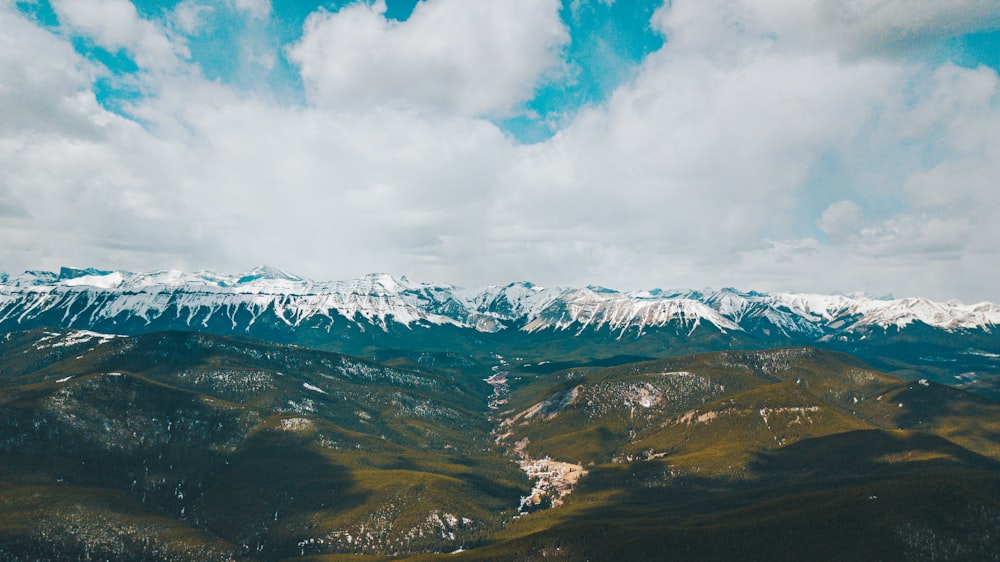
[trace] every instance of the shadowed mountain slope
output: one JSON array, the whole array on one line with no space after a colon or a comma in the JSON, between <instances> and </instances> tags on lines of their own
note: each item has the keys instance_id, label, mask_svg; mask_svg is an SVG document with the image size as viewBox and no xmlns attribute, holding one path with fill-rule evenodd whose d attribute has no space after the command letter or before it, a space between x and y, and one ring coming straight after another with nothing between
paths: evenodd
<instances>
[{"instance_id":1,"label":"shadowed mountain slope","mask_svg":"<svg viewBox=\"0 0 1000 562\"><path fill-rule=\"evenodd\" d=\"M189 332L112 336L85 331L41 329L0 337L0 560L70 559L149 560L251 560L413 557L464 550L448 559L683 560L996 559L1000 524L1000 405L982 397L925 380L908 381L880 372L845 354L808 348L716 352L636 362L626 356L551 369L509 364L499 356L487 382L482 363L449 353L380 352L385 363L305 348Z\"/></svg>"}]
</instances>

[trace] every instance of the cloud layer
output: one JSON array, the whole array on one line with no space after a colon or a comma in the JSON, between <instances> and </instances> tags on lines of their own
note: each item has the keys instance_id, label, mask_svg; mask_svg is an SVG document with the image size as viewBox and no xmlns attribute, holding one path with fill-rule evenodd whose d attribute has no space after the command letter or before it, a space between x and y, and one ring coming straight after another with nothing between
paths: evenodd
<instances>
[{"instance_id":1,"label":"cloud layer","mask_svg":"<svg viewBox=\"0 0 1000 562\"><path fill-rule=\"evenodd\" d=\"M275 8L263 1L185 2L159 19L146 19L126 0L92 3L52 1L60 26L44 27L8 2L0 2L0 106L0 187L0 268L14 271L71 264L138 269L173 267L238 271L263 262L316 278L345 278L376 270L467 285L527 279L546 284L600 284L622 288L729 286L767 290L850 291L998 301L1000 211L1000 95L996 70L951 62L941 44L967 33L994 30L1000 25L1000 9L987 2L676 0L657 10L649 24L667 39L602 103L569 110L563 128L543 143L523 144L496 124L505 116L518 115L542 83L573 79L561 58L571 36L556 1L490 2L427 0L406 21L389 20L378 2L312 13L294 42L268 47L285 54L302 80L304 103L207 78L189 43L207 11L229 9L246 19L246 29L266 29ZM127 57L140 69L125 77L141 95L122 100L118 114L99 103L96 84L113 70L74 49L73 37Z\"/></svg>"},{"instance_id":2,"label":"cloud layer","mask_svg":"<svg viewBox=\"0 0 1000 562\"><path fill-rule=\"evenodd\" d=\"M308 17L302 39L289 50L292 61L298 64L313 104L335 110L363 110L386 104L425 108L474 116L507 113L517 104L530 99L546 72L554 72L560 65L559 50L570 38L560 19L558 0L508 0L500 3L487 0L441 0L417 4L410 18L403 23L385 19L385 4L354 4L332 13L321 10Z\"/></svg>"}]
</instances>

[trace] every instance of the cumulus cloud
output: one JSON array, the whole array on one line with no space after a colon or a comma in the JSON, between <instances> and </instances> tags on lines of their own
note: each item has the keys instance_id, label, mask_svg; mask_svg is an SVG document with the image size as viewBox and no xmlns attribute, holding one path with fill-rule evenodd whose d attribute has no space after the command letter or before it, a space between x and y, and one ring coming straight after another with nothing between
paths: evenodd
<instances>
[{"instance_id":1,"label":"cumulus cloud","mask_svg":"<svg viewBox=\"0 0 1000 562\"><path fill-rule=\"evenodd\" d=\"M171 40L161 26L141 18L130 0L52 0L52 6L62 23L76 32L91 38L96 44L113 53L123 49L129 52L141 68L149 70L171 70L177 68L179 61L189 56L186 47Z\"/></svg>"},{"instance_id":2,"label":"cumulus cloud","mask_svg":"<svg viewBox=\"0 0 1000 562\"><path fill-rule=\"evenodd\" d=\"M822 155L854 142L871 123L880 101L899 79L899 70L878 61L848 65L829 55L760 52L738 66L718 65L706 58L679 56L666 48L647 59L637 80L620 88L606 104L581 112L572 124L547 143L526 149L503 204L511 217L521 213L548 230L544 236L569 236L627 247L644 247L649 255L732 255L755 245L761 237L789 235L797 226L798 197Z\"/></svg>"},{"instance_id":3,"label":"cumulus cloud","mask_svg":"<svg viewBox=\"0 0 1000 562\"><path fill-rule=\"evenodd\" d=\"M973 230L968 220L958 217L935 217L924 215L920 216L905 216L888 220L881 224L862 230L858 248L863 252L874 257L934 256L951 257L960 256L968 241Z\"/></svg>"},{"instance_id":4,"label":"cumulus cloud","mask_svg":"<svg viewBox=\"0 0 1000 562\"><path fill-rule=\"evenodd\" d=\"M79 57L68 42L44 30L15 10L0 2L0 104L4 109L0 114L0 131L3 135L5 151L16 152L34 135L54 133L90 137L99 134L102 126L111 117L101 112L91 88L93 81L105 72L103 68Z\"/></svg>"},{"instance_id":5,"label":"cumulus cloud","mask_svg":"<svg viewBox=\"0 0 1000 562\"><path fill-rule=\"evenodd\" d=\"M832 204L823 211L816 223L818 228L832 239L841 239L856 234L860 229L863 217L861 207L855 202L848 200L844 200Z\"/></svg>"},{"instance_id":6,"label":"cumulus cloud","mask_svg":"<svg viewBox=\"0 0 1000 562\"><path fill-rule=\"evenodd\" d=\"M350 114L275 104L184 72L158 82L158 96L137 101L130 111L143 125L109 112L93 101L86 63L65 40L14 14L2 20L2 36L26 35L22 46L33 46L33 59L11 57L9 75L30 74L38 79L17 84L18 99L40 105L35 114L0 122L0 196L5 268L57 267L69 257L105 267L201 267L235 270L260 262L281 263L293 256L292 269L319 277L360 275L368 271L394 269L386 264L437 263L442 252L471 252L496 183L513 156L513 143L493 124L483 120L390 107ZM37 125L55 106L72 108L41 135ZM67 69L77 69L77 83L58 78ZM66 105L86 93L90 105Z\"/></svg>"},{"instance_id":7,"label":"cumulus cloud","mask_svg":"<svg viewBox=\"0 0 1000 562\"><path fill-rule=\"evenodd\" d=\"M185 34L192 36L199 34L204 27L205 17L215 11L214 7L199 2L195 0L182 0L173 8L173 20L176 27Z\"/></svg>"},{"instance_id":8,"label":"cumulus cloud","mask_svg":"<svg viewBox=\"0 0 1000 562\"><path fill-rule=\"evenodd\" d=\"M386 19L384 3L353 4L336 12L319 11L308 18L303 38L288 51L292 60L299 65L313 103L338 110L355 109L390 103L475 115L502 115L530 97L547 72L555 71L560 65L560 49L570 38L559 17L558 0L511 0L503 2L484 0L438 0L418 3L409 19L402 23Z\"/></svg>"}]
</instances>

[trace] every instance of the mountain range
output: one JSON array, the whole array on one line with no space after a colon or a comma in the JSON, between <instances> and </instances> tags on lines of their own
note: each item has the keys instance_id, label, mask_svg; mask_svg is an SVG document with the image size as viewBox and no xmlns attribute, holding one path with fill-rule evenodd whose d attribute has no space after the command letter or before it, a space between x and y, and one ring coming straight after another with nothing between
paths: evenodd
<instances>
[{"instance_id":1,"label":"mountain range","mask_svg":"<svg viewBox=\"0 0 1000 562\"><path fill-rule=\"evenodd\" d=\"M620 355L652 358L704 351L810 345L851 353L886 371L908 378L926 378L950 385L970 385L994 397L1000 370L1000 306L990 303L937 302L918 297L895 299L860 295L772 294L731 289L618 291L594 286L579 288L541 287L528 282L473 288L415 282L379 273L348 281L313 282L268 266L237 275L169 270L140 273L64 268L57 272L30 271L18 276L0 275L0 332L42 327L70 328L127 335L167 330L201 331L221 335L238 335L378 358L387 351L459 353L476 359L488 370L497 354L532 362L598 360Z\"/></svg>"},{"instance_id":2,"label":"mountain range","mask_svg":"<svg viewBox=\"0 0 1000 562\"><path fill-rule=\"evenodd\" d=\"M940 303L921 298L881 299L855 294L849 295L743 292L734 289L618 291L592 285L584 288L543 288L527 282L477 288L415 282L379 273L348 281L313 282L270 267L260 267L241 275L225 275L209 272L187 273L173 270L144 273L63 268L58 272L26 272L18 277L0 276L0 327L25 326L53 317L66 327L91 328L108 325L136 325L181 324L191 328L206 327L216 318L228 319L233 331L250 331L266 312L289 326L317 325L329 328L340 321L364 325L449 325L488 333L512 329L530 332L549 330L567 331L608 330L621 335L674 324L690 330L704 327L723 332L730 331L804 337L816 340L859 337L874 328L905 328L915 323L947 331L978 330L990 333L1000 322L1000 306L989 302L967 305L952 301Z\"/></svg>"}]
</instances>

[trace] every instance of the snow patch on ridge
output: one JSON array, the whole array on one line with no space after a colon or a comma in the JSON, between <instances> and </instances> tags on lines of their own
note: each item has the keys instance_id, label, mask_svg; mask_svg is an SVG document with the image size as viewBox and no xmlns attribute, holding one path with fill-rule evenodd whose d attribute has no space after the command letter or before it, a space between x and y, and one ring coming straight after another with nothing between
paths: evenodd
<instances>
[{"instance_id":1,"label":"snow patch on ridge","mask_svg":"<svg viewBox=\"0 0 1000 562\"><path fill-rule=\"evenodd\" d=\"M324 394L328 394L326 391L318 387L308 383L303 383L303 387L309 390L310 390Z\"/></svg>"},{"instance_id":2,"label":"snow patch on ridge","mask_svg":"<svg viewBox=\"0 0 1000 562\"><path fill-rule=\"evenodd\" d=\"M96 339L95 345L104 344L117 338L128 337L123 335L110 334L106 334L85 330L74 330L64 335L59 333L49 332L34 344L35 349L41 349L65 347L91 342Z\"/></svg>"}]
</instances>

